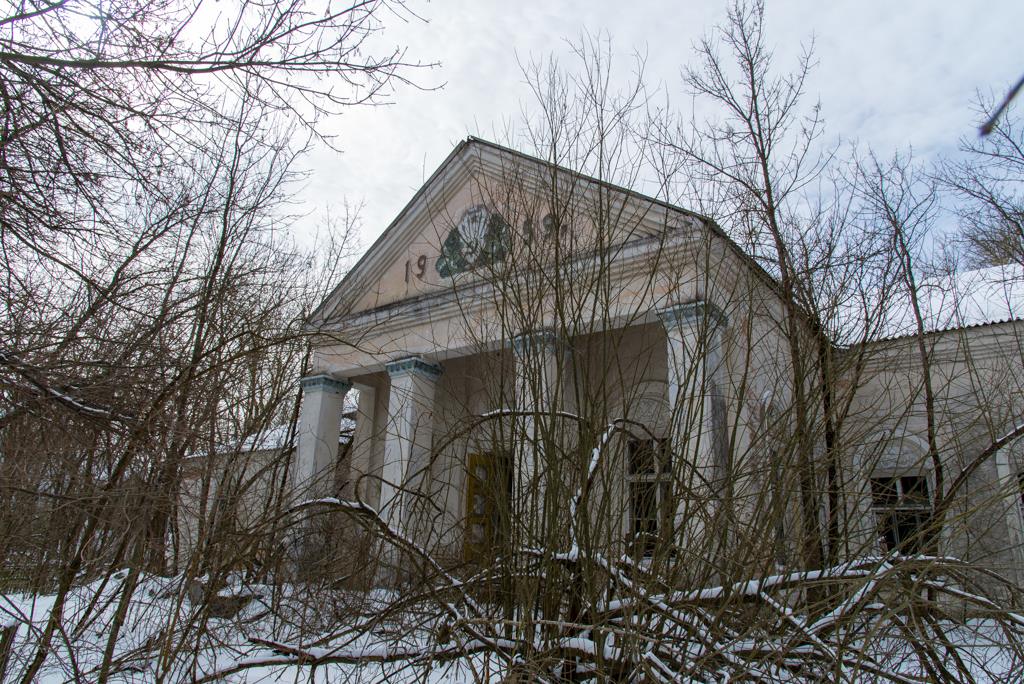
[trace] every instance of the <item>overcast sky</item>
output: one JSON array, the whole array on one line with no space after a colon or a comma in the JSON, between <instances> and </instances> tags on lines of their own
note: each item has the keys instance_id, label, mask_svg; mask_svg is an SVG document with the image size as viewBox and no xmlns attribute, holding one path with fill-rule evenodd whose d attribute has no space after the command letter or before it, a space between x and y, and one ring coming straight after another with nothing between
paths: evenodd
<instances>
[{"instance_id":1,"label":"overcast sky","mask_svg":"<svg viewBox=\"0 0 1024 684\"><path fill-rule=\"evenodd\" d=\"M691 102L680 79L680 68L693 58L692 44L725 17L724 0L631 1L450 0L425 3L409 0L409 6L424 18L423 22L386 17L385 44L408 46L407 59L440 63L437 68L414 75L420 84L441 87L427 92L399 86L387 106L357 108L329 123L342 154L318 147L307 161L311 174L298 200L311 215L299 228L307 233L330 204L363 202L361 241L364 248L373 242L456 144L469 134L499 140L506 121L515 120L531 100L518 63L551 55L568 59L567 41L585 32L608 32L624 78L628 75L629 55L635 51L647 54L646 81L663 89L684 112ZM1002 92L1024 72L1024 0L965 2L961 0L833 1L767 0L768 37L781 66L791 67L800 45L813 39L818 63L808 89L809 98L820 98L828 135L870 146L883 155L912 144L916 155L927 158L954 151L959 136L975 134L977 119L970 106L976 90Z\"/></svg>"}]
</instances>

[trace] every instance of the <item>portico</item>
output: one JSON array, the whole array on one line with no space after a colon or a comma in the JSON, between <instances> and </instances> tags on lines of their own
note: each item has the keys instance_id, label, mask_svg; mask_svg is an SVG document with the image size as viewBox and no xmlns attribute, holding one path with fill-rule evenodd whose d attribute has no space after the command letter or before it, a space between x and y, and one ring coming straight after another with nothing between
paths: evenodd
<instances>
[{"instance_id":1,"label":"portico","mask_svg":"<svg viewBox=\"0 0 1024 684\"><path fill-rule=\"evenodd\" d=\"M546 461L545 446L555 433L563 440L574 439L575 426L563 416L575 414L576 393L581 386L615 388L622 384L639 388L608 399L616 415L641 420L659 440L681 445L697 481L693 488L713 497L721 470L722 398L715 375L721 372L721 349L708 353L709 345L719 345L725 322L715 309L697 301L652 313L653 322L561 340L550 330L514 335L500 348L455 357L447 350L388 361L383 370L367 373L362 369L305 378L297 461L309 474L295 481L295 499L329 495L321 483L330 482L335 468L344 468L346 488L331 495L356 497L377 509L392 528L424 543L448 545L455 556L460 556L473 512L473 487L485 486L472 479L471 459L480 464L480 454L508 453L514 508L522 523L540 528L548 476L560 469ZM323 455L341 417L344 393L354 386L358 392L355 433L349 460L337 464ZM600 367L598 350L610 344L617 348L630 376L628 382ZM500 425L484 424L454 438L475 420L501 411L511 416ZM680 528L693 514L680 504L669 527ZM623 533L628 537L632 524L624 504ZM497 437L514 443L497 446L491 443ZM716 332L707 343L704 332L709 326ZM659 407L650 412L640 406Z\"/></svg>"},{"instance_id":2,"label":"portico","mask_svg":"<svg viewBox=\"0 0 1024 684\"><path fill-rule=\"evenodd\" d=\"M729 399L729 318L735 296L696 265L716 246L703 219L648 199L616 199L630 223L596 239L600 228L585 212L572 219L532 218L552 209L546 199L503 204L493 199L503 186L502 164L527 163L533 173L540 163L470 139L456 150L310 320L318 335L313 364L318 373L303 381L302 423L294 497L301 500L320 492L303 484L329 481L323 448L340 422L343 394L353 387L358 391L355 434L340 496L356 497L377 510L392 529L459 559L475 556L498 538L501 525L517 525L528 544L566 525L567 506L587 476L592 480L594 515L616 515L599 523L610 545L649 550L653 537L701 534L712 516L726 466L726 423L733 417L735 439L749 440L749 429ZM599 474L586 472L594 438L616 426L598 449ZM715 270L734 268L729 252L715 253ZM594 252L601 240L616 245L613 259ZM649 454L673 454L653 465Z\"/></svg>"}]
</instances>

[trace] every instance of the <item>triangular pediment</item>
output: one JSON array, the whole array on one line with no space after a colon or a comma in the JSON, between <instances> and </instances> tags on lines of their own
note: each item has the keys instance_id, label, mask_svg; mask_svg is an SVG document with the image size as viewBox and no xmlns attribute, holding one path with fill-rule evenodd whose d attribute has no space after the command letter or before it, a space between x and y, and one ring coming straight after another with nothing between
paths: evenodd
<instances>
[{"instance_id":1,"label":"triangular pediment","mask_svg":"<svg viewBox=\"0 0 1024 684\"><path fill-rule=\"evenodd\" d=\"M602 196L598 204L603 212L611 209L629 218L620 222L630 228L615 238L620 242L645 238L684 226L702 228L705 220L679 209L485 141L473 138L460 143L311 317L309 325L318 328L360 313L380 309L465 285L494 273L494 269L520 257L527 242L534 252L550 251L550 243L571 231L574 239L596 231L589 196L600 190Z\"/></svg>"}]
</instances>

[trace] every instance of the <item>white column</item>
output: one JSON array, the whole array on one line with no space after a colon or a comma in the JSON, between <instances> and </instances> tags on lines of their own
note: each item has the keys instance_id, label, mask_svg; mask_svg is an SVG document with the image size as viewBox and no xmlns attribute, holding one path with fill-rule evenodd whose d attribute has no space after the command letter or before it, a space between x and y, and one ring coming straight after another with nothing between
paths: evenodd
<instances>
[{"instance_id":1,"label":"white column","mask_svg":"<svg viewBox=\"0 0 1024 684\"><path fill-rule=\"evenodd\" d=\"M701 504L700 517L709 521L714 514L725 459L724 427L725 416L721 375L722 368L721 333L727 323L725 316L714 306L702 301L694 301L657 312L667 331L668 357L668 395L671 414L671 438L673 455L683 462L673 464L674 471L684 486L690 488L690 501L680 501L677 524L684 524L692 533L701 527L679 519L687 510L692 516L694 503Z\"/></svg>"},{"instance_id":2,"label":"white column","mask_svg":"<svg viewBox=\"0 0 1024 684\"><path fill-rule=\"evenodd\" d=\"M1013 559L1011 563L1007 563L1010 567L1001 569L1006 574L1015 577L1019 585L1024 578L1024 521L1021 510L1021 494L1018 475L1013 466L1009 447L1004 447L995 453L994 465L1001 498L996 507L1002 506L1007 532L1007 556ZM938 550L939 556L956 552L951 543L951 526L944 519L941 529L940 543ZM933 492L933 501L939 494L934 487L934 478L929 477L929 486Z\"/></svg>"},{"instance_id":3,"label":"white column","mask_svg":"<svg viewBox=\"0 0 1024 684\"><path fill-rule=\"evenodd\" d=\"M297 452L292 464L291 479L293 493L296 499L307 499L330 495L338 453L340 427L344 397L352 385L346 381L324 374L305 377L300 380L303 394L297 438Z\"/></svg>"},{"instance_id":4,"label":"white column","mask_svg":"<svg viewBox=\"0 0 1024 684\"><path fill-rule=\"evenodd\" d=\"M511 340L514 357L514 369L515 409L523 414L517 419L513 437L516 441L513 483L514 487L513 495L515 503L514 515L517 523L525 525L532 534L543 535L543 509L546 480L553 475L551 464L546 462L543 441L545 415L560 407L556 403L558 392L558 357L555 334L549 331L538 331L517 336Z\"/></svg>"},{"instance_id":5,"label":"white column","mask_svg":"<svg viewBox=\"0 0 1024 684\"><path fill-rule=\"evenodd\" d=\"M434 401L437 381L442 372L441 368L418 357L412 357L387 364L386 368L391 379L379 506L386 520L400 530L408 531L415 527L409 519L409 508L413 498L402 491L416 491L426 478L432 442Z\"/></svg>"}]
</instances>

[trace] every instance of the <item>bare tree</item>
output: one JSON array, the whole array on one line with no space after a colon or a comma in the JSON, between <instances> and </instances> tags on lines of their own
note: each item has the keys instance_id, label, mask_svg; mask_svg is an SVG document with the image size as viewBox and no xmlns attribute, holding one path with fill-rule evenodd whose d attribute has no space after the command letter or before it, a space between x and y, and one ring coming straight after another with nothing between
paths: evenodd
<instances>
[{"instance_id":1,"label":"bare tree","mask_svg":"<svg viewBox=\"0 0 1024 684\"><path fill-rule=\"evenodd\" d=\"M724 27L696 49L702 64L686 74L689 88L723 107L725 119L692 130L653 111L638 58L635 78L618 88L606 42L584 39L574 71L551 61L525 67L538 107L512 140L530 154L476 140L460 146L458 186L421 194L428 231L416 241L437 251L405 263L404 300L353 304L344 292L316 312L316 361L326 367L352 352L361 405L404 396L379 368L424 339L450 354L442 368L418 359L432 402L411 428L428 430L408 459L374 460L373 445L397 434L382 418L329 468L345 475L309 497L286 481L299 398L290 388L312 354L298 325L325 284L308 275L304 256L276 241L292 148L257 137L266 110L244 97L233 126L218 126L181 177L179 203L139 202L144 248L123 246L96 289L40 277L50 258L23 262L16 291L18 348L33 350L33 364L11 357L5 390L14 400L4 417L4 531L18 531L17 507L30 503L41 526L4 537L5 568L25 558L44 561L38 584L58 597L45 619L19 618L35 631L14 652L18 675L28 682L51 657L75 677L107 678L148 661L160 679L211 681L256 668L345 666L339 678L375 669L382 678L458 666L461 678L554 681L794 680L961 681L987 676L1015 682L1024 667L1024 627L1014 608L1022 599L1001 533L1018 506L1014 471L993 474L1017 453L1024 370L1012 321L992 332L936 325L933 294L956 296L957 285L932 269L927 239L937 213L935 181L904 159L841 162L821 147L818 109L801 110L810 54L790 74L775 78L761 4L733 6ZM108 631L95 658L72 645L101 618ZM249 438L281 423L284 437L268 444ZM979 658L965 643L994 646L1004 658ZM148 638L129 652L120 645L139 628ZM397 312L412 301L415 335ZM29 444L46 444L48 460L33 460ZM708 216L674 207L689 196ZM647 178L656 198L629 191ZM29 301L61 304L35 316ZM64 342L58 355L47 344L55 330ZM76 594L82 575L101 583Z\"/></svg>"},{"instance_id":2,"label":"bare tree","mask_svg":"<svg viewBox=\"0 0 1024 684\"><path fill-rule=\"evenodd\" d=\"M1024 203L1022 199L1021 180L1024 169L1024 135L1014 108L1010 107L994 125L990 134L981 139L965 138L961 140L962 159L945 163L942 167L940 176L945 187L953 193L957 208L956 215L969 263L975 267L1010 264L1024 265ZM987 104L983 99L979 111Z\"/></svg>"},{"instance_id":3,"label":"bare tree","mask_svg":"<svg viewBox=\"0 0 1024 684\"><path fill-rule=\"evenodd\" d=\"M54 593L53 607L33 638L34 647L6 676L33 681L68 632L90 625L108 587L116 587L116 606L99 665L90 675L105 681L122 665L116 646L145 573L211 574L214 584L246 561L238 556L261 548L270 568L278 554L283 500L273 495L287 471L288 435L265 476L279 484L247 499L239 494L254 488L253 473L224 472L223 452L241 449L246 439L294 419L298 400L293 385L309 357L302 320L323 291L321 262L288 242L283 233L294 222L286 201L297 177L293 165L324 115L384 97L407 74L400 50L374 57L368 46L384 14L405 12L401 3L356 3L342 7L251 3L223 7L212 3L57 2L12 4L0 23L0 95L4 102L0 142L0 240L4 269L0 372L3 394L2 436L4 563L14 581L9 585ZM184 468L200 454L207 456L206 488L221 486L219 503L197 517L209 527L185 550L177 524ZM233 498L261 511L248 521L253 540L230 553ZM165 667L173 655L198 644L198 632L167 632ZM82 611L72 606L79 584L98 578L99 591Z\"/></svg>"},{"instance_id":4,"label":"bare tree","mask_svg":"<svg viewBox=\"0 0 1024 684\"><path fill-rule=\"evenodd\" d=\"M637 83L615 91L603 50L591 42L580 48L581 68L569 74L548 65L528 69L542 111L521 133L533 156L481 142L468 196L478 203L459 214L441 198L433 209L443 286L417 295L421 312L442 295L454 301L455 320L424 318L421 332L471 340L471 349L445 361L444 379L436 381L432 423L444 427L405 472L369 469L351 500L329 497L303 502L300 511L344 514L378 543L379 581L400 591L352 623L333 621L321 639L338 649L307 648L299 640L253 640L262 653L209 676L275 663L429 663L438 667L484 654L502 674L538 680L709 679L722 675L769 680L790 677L907 681L918 675L952 682L989 669L966 660L957 643L986 636L953 618L950 600L987 608L1017 669L1022 635L1001 600L1017 600L1013 583L973 562L935 556L929 521L911 526L919 509L900 512L900 537L889 546L887 522L864 488L889 483L899 500L913 506L922 478L874 478L883 431L926 408L926 434L956 430L957 385L969 376L992 384L995 374L935 355L929 311L918 301L922 241L933 220L934 187L917 185L882 164L827 186L835 197L812 203L796 181L776 219L792 286L783 289L773 235L763 222L763 166L732 150L725 180L678 140L673 148L703 167L711 198L730 197L722 212L728 231L769 245L753 262L711 221L617 186L651 172L667 195L682 166L644 167L671 158L647 128L645 90ZM973 497L956 516L944 516L944 491L934 489L927 511L969 537L977 513L999 503L996 496ZM916 312L908 339L893 343L889 317L908 292ZM939 483L957 448L936 436L915 465L938 460ZM880 383L895 347L913 371ZM653 321L651 307L692 302L685 330L669 308ZM365 335L390 343L387 321ZM371 637L386 623L399 634L380 642ZM744 186L735 179L746 169L754 180ZM807 534L821 555L809 558Z\"/></svg>"},{"instance_id":5,"label":"bare tree","mask_svg":"<svg viewBox=\"0 0 1024 684\"><path fill-rule=\"evenodd\" d=\"M732 4L725 24L696 47L701 65L686 69L685 82L696 95L719 107L724 117L700 127L682 121L673 133L665 132L662 141L682 156L685 174L696 187L699 205L712 207L713 215L778 279L785 308L785 327L791 368L793 452L783 460L798 463L802 524L802 554L808 567L820 567L827 549L836 548L838 517L829 513L828 537L820 526L818 511L823 508L819 495L817 468L811 457L823 429L829 443L834 440L834 390L829 384L835 375L830 367L825 313L814 295L814 273L805 268L815 264L817 253L827 253L836 243L806 238L807 231L815 231L817 216L807 208L807 190L820 180L830 155L819 147L822 125L818 107L804 108L805 82L812 65L812 52L804 50L793 73L777 75L764 31L764 7L761 2ZM831 451L825 458L832 481L837 471ZM804 322L810 321L813 335L806 334ZM830 499L839 486L829 482Z\"/></svg>"},{"instance_id":6,"label":"bare tree","mask_svg":"<svg viewBox=\"0 0 1024 684\"><path fill-rule=\"evenodd\" d=\"M294 383L306 355L301 320L321 291L307 273L308 260L276 234L281 218L276 211L288 185L293 152L283 145L274 150L264 138L249 138L244 114L235 133L229 133L182 177L182 182L206 191L170 207L143 207L136 216L145 247L110 245L109 256L119 258L90 272L105 275L109 284L94 300L73 280L67 288L51 287L39 309L18 309L10 322L18 334L10 341L31 352L31 365L10 353L6 389L11 405L4 432L4 465L12 498L4 512L8 525L28 531L7 538L6 558L12 567L37 567L37 588L56 588L57 601L24 677L30 681L45 659L51 634L64 623L62 600L79 580L129 568L119 596L122 618L143 569L163 574L176 557L169 549L185 462L201 453L209 456L211 473L220 452L279 421L287 422ZM109 633L108 652L99 675L106 677L120 628L116 622ZM203 556L185 557L191 575L207 570ZM26 503L39 512L27 529L20 522ZM250 418L233 407L239 400L246 402ZM275 362L287 371L270 374Z\"/></svg>"}]
</instances>

